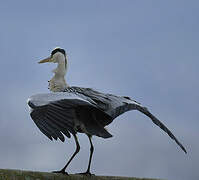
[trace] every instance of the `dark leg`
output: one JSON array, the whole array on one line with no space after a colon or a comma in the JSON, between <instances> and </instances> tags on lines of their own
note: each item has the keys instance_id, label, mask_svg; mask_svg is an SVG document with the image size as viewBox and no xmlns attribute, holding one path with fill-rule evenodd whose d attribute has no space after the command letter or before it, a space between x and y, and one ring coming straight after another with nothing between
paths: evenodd
<instances>
[{"instance_id":1,"label":"dark leg","mask_svg":"<svg viewBox=\"0 0 199 180\"><path fill-rule=\"evenodd\" d=\"M73 134L76 144L76 150L73 154L72 156L64 167L64 168L59 171L53 171L53 173L58 173L67 174L68 175L67 171L66 173L65 170L75 156L79 151L80 149L80 147L77 136L75 135L77 134Z\"/></svg>"},{"instance_id":2,"label":"dark leg","mask_svg":"<svg viewBox=\"0 0 199 180\"><path fill-rule=\"evenodd\" d=\"M94 149L94 147L92 143L91 137L93 137L91 135L87 135L89 139L90 143L90 154L88 167L86 172L82 173L79 174L84 175L90 175L88 176L94 175L90 173L90 169L92 157Z\"/></svg>"}]
</instances>

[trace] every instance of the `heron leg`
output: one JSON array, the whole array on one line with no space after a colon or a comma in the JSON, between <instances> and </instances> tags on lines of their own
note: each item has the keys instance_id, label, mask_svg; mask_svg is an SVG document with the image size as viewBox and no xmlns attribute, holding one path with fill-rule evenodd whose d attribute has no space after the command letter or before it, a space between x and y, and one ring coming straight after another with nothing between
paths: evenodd
<instances>
[{"instance_id":1,"label":"heron leg","mask_svg":"<svg viewBox=\"0 0 199 180\"><path fill-rule=\"evenodd\" d=\"M87 134L87 135L89 139L90 145L90 154L88 167L86 172L82 173L78 173L80 174L83 175L87 175L90 176L95 174L91 174L90 171L91 162L94 149L94 146L93 146L91 138L92 136Z\"/></svg>"},{"instance_id":2,"label":"heron leg","mask_svg":"<svg viewBox=\"0 0 199 180\"><path fill-rule=\"evenodd\" d=\"M75 156L80 150L80 147L77 136L75 135L77 134L73 134L75 141L76 145L76 149L72 156L64 167L59 171L53 171L53 173L60 173L68 175L67 171L66 173L65 170L68 166Z\"/></svg>"}]
</instances>

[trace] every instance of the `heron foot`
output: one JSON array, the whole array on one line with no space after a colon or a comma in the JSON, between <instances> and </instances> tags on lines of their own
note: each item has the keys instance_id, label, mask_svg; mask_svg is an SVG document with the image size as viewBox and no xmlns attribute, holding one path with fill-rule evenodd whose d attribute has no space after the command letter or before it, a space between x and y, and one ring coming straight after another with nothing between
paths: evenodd
<instances>
[{"instance_id":1,"label":"heron foot","mask_svg":"<svg viewBox=\"0 0 199 180\"><path fill-rule=\"evenodd\" d=\"M63 170L59 170L61 171L54 171L51 173L60 173L64 175L70 175L68 173Z\"/></svg>"},{"instance_id":2,"label":"heron foot","mask_svg":"<svg viewBox=\"0 0 199 180\"><path fill-rule=\"evenodd\" d=\"M95 176L95 174L92 174L88 171L81 173L77 173L78 175L89 176Z\"/></svg>"}]
</instances>

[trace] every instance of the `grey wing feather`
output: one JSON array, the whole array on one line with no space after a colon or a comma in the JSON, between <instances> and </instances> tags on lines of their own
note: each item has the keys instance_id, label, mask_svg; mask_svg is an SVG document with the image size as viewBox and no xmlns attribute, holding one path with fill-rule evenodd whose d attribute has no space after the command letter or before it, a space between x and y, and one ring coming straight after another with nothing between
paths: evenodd
<instances>
[{"instance_id":1,"label":"grey wing feather","mask_svg":"<svg viewBox=\"0 0 199 180\"><path fill-rule=\"evenodd\" d=\"M33 120L40 130L44 134L50 139L54 138L56 141L58 137L61 141L65 141L63 134L70 138L70 133L74 134L78 131L82 132L76 128L77 118L83 125L86 130L84 131L91 135L96 135L104 138L108 138L113 136L103 127L111 122L112 122L112 118L108 115L102 111L98 109L94 101L91 100L92 103L89 103L85 97L83 100L82 96L71 96L66 92L65 94L61 93L51 94L43 94L35 95L29 99L28 103L32 110L30 114ZM92 114L92 119L91 117Z\"/></svg>"},{"instance_id":2,"label":"grey wing feather","mask_svg":"<svg viewBox=\"0 0 199 180\"><path fill-rule=\"evenodd\" d=\"M80 107L76 109L76 114L78 118L83 124L86 130L87 133L88 131L88 134L93 135L100 136L98 137L109 138L113 136L104 128L104 122L112 121L112 118L105 113L101 112L100 110L95 108L91 106L83 106L85 107Z\"/></svg>"},{"instance_id":3,"label":"grey wing feather","mask_svg":"<svg viewBox=\"0 0 199 180\"><path fill-rule=\"evenodd\" d=\"M65 139L63 135L64 134L68 137L70 137L70 135L68 131L67 132L67 128L65 129L62 128L66 126L59 122L58 118L56 119L49 115L48 108L47 106L42 106L44 107L40 107L33 110L30 115L31 115L31 117L35 123L39 128L46 136L52 140L53 137L56 141L58 137L62 142L65 140Z\"/></svg>"},{"instance_id":4,"label":"grey wing feather","mask_svg":"<svg viewBox=\"0 0 199 180\"><path fill-rule=\"evenodd\" d=\"M120 111L118 112L123 112L121 113L131 110L137 110L141 112L147 116L152 120L152 122L158 126L170 136L180 147L185 153L187 153L186 149L183 146L173 134L165 125L152 114L149 112L147 108L143 106L139 103L130 99L123 100L124 103L123 106L121 106L119 107Z\"/></svg>"},{"instance_id":5,"label":"grey wing feather","mask_svg":"<svg viewBox=\"0 0 199 180\"><path fill-rule=\"evenodd\" d=\"M146 107L144 107L139 103L133 100L132 100L128 97L123 97L117 96L110 94L104 94L89 88L79 88L79 94L80 93L81 93L95 101L97 107L107 114L111 117L112 117L112 120L116 118L118 116L128 111L133 110L137 110L143 113L151 119L153 123L154 123L158 126L170 136L181 148L185 153L187 153L186 149L183 146L177 139L169 129L153 115L148 111ZM112 121L107 121L109 122L100 122L103 124L108 124ZM76 88L78 89L77 87L74 88Z\"/></svg>"},{"instance_id":6,"label":"grey wing feather","mask_svg":"<svg viewBox=\"0 0 199 180\"><path fill-rule=\"evenodd\" d=\"M109 138L113 136L103 127L105 126L107 122L111 123L113 119L107 114L102 111L95 106L94 105L86 104L76 104L78 105L74 108L74 112L75 116L78 120L84 126L83 130L85 127L85 133L87 133L91 135L94 135L105 138ZM68 100L61 100L52 104L60 106L60 108L68 109ZM61 113L65 113L67 114L65 115L70 114L65 111L61 111L61 109L56 109ZM69 106L70 108L72 107L70 106ZM77 126L76 128L78 128ZM81 131L80 129L79 131Z\"/></svg>"},{"instance_id":7,"label":"grey wing feather","mask_svg":"<svg viewBox=\"0 0 199 180\"><path fill-rule=\"evenodd\" d=\"M107 94L102 93L97 91L90 88L86 88L74 87L74 86L69 89L73 89L75 92L76 93L80 96L88 101L95 106L97 106L99 109L104 110L108 108L109 107L109 103L107 102L108 98Z\"/></svg>"},{"instance_id":8,"label":"grey wing feather","mask_svg":"<svg viewBox=\"0 0 199 180\"><path fill-rule=\"evenodd\" d=\"M128 97L123 97L117 96L110 94L104 94L89 88L70 87L66 89L65 93L51 94L40 95L36 95L33 99L40 100L41 98L45 101L42 104L46 104L46 99L47 99L48 104L42 106L38 108L35 104L30 101L28 103L30 107L34 109L31 114L31 116L34 121L39 128L48 138L52 139L52 138L56 139L58 138L64 141L62 133L69 137L70 137L69 131L71 133L75 133L74 131L73 110L76 109L75 113L80 113L79 119L82 121L90 134L95 135L102 137L107 138L112 136L104 127L112 122L115 118L121 114L131 110L137 110L143 113L147 116L158 126L170 136L181 148L185 153L187 153L185 148L182 145L167 127L161 122L144 107L139 103L133 100ZM76 95L76 99L72 99L71 94ZM85 115L91 112L92 118ZM69 97L69 99L64 99L65 96ZM49 103L52 99L56 100ZM89 108L87 109L84 112L84 108ZM60 98L64 98L61 101Z\"/></svg>"},{"instance_id":9,"label":"grey wing feather","mask_svg":"<svg viewBox=\"0 0 199 180\"><path fill-rule=\"evenodd\" d=\"M150 118L153 122L154 123L158 126L170 136L181 148L186 154L187 152L186 150L183 146L173 134L167 127L152 114L150 113L146 107L138 106L137 105L137 110L138 110L143 113Z\"/></svg>"},{"instance_id":10,"label":"grey wing feather","mask_svg":"<svg viewBox=\"0 0 199 180\"><path fill-rule=\"evenodd\" d=\"M62 106L61 102L59 105L59 101L51 102L45 105L39 106L37 106L30 101L28 103L31 108L32 108L32 112L30 114L31 117L35 123L41 131L43 133L50 139L54 138L53 139L57 140L58 137L61 141L64 141L65 139L63 135L63 134L70 138L70 133L75 133L74 128L74 120L73 108L70 104L72 100L68 100L69 104L68 106L71 108L62 107L61 104Z\"/></svg>"}]
</instances>

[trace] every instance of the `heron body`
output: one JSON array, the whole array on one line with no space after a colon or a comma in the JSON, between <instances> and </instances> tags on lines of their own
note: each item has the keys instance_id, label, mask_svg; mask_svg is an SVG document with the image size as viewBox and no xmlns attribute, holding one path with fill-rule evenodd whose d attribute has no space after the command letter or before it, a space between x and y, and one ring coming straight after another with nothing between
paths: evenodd
<instances>
[{"instance_id":1,"label":"heron body","mask_svg":"<svg viewBox=\"0 0 199 180\"><path fill-rule=\"evenodd\" d=\"M30 115L33 120L42 133L46 135L51 140L55 139L55 140L59 139L64 142L65 136L69 138L73 135L76 143L76 150L65 166L59 171L54 171L57 173L66 173L65 170L75 156L79 152L80 148L77 136L77 133L84 133L88 136L91 146L90 151L89 164L87 170L84 174L91 175L90 170L91 161L94 148L92 142L91 138L93 135L104 138L108 138L112 137L105 127L111 123L115 118L124 113L131 110L137 110L148 116L151 120L171 137L180 147L186 153L185 147L181 144L168 128L153 115L149 111L146 107L128 97L118 96L111 94L106 94L90 88L85 88L72 86L68 86L64 78L67 68L67 57L64 50L59 48L57 48L52 51L51 56L39 62L41 63L50 62L58 63L57 68L53 71L55 74L49 82L49 88L52 92L51 93L39 94L31 96L28 100L28 104L31 110Z\"/></svg>"}]
</instances>

